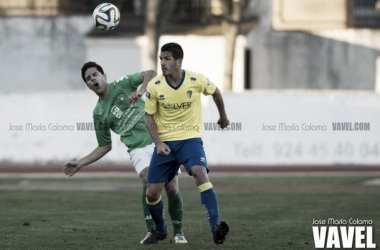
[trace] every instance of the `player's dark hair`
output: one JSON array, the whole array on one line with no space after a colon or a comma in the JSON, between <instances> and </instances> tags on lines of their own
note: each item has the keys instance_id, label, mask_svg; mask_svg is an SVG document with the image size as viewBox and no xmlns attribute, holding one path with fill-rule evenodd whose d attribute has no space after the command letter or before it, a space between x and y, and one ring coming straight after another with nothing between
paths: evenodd
<instances>
[{"instance_id":1,"label":"player's dark hair","mask_svg":"<svg viewBox=\"0 0 380 250\"><path fill-rule=\"evenodd\" d=\"M86 63L82 66L81 70L82 80L83 78L84 82L86 82L84 74L85 74L85 71L89 68L94 67L103 75L104 73L103 68L95 62L92 62L90 61Z\"/></svg>"},{"instance_id":2,"label":"player's dark hair","mask_svg":"<svg viewBox=\"0 0 380 250\"><path fill-rule=\"evenodd\" d=\"M167 43L161 47L161 52L168 51L168 52L172 52L172 55L175 60L180 59L180 58L183 59L184 55L184 53L181 46L179 44L175 43Z\"/></svg>"}]
</instances>

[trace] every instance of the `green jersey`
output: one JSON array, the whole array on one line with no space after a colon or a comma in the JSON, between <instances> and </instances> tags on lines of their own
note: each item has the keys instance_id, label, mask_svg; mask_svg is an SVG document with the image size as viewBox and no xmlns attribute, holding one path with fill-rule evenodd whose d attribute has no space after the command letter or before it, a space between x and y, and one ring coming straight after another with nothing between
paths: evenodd
<instances>
[{"instance_id":1,"label":"green jersey","mask_svg":"<svg viewBox=\"0 0 380 250\"><path fill-rule=\"evenodd\" d=\"M110 129L120 136L121 141L128 147L128 152L129 152L137 148L141 148L153 142L145 126L144 111L145 102L140 99L133 107L128 101L128 98L130 94L136 91L138 86L142 83L142 78L141 73L135 73L137 74L127 75L111 83L109 87L109 94L105 100L98 100L93 112L94 124L98 143L100 147L112 144Z\"/></svg>"}]
</instances>

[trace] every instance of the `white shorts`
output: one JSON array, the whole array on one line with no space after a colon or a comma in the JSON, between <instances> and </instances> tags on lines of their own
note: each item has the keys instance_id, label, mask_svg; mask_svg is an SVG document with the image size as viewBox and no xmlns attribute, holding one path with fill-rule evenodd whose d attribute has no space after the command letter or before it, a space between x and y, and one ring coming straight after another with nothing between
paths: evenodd
<instances>
[{"instance_id":1,"label":"white shorts","mask_svg":"<svg viewBox=\"0 0 380 250\"><path fill-rule=\"evenodd\" d=\"M139 177L141 172L145 168L149 167L155 145L156 144L152 143L142 148L138 148L133 150L129 153L132 164L135 169L135 170ZM181 174L181 171L179 167L178 174Z\"/></svg>"}]
</instances>

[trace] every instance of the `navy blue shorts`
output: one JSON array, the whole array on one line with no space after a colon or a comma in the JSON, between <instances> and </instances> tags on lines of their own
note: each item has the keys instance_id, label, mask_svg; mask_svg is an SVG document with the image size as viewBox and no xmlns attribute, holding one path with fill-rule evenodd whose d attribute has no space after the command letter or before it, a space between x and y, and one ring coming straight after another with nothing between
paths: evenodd
<instances>
[{"instance_id":1,"label":"navy blue shorts","mask_svg":"<svg viewBox=\"0 0 380 250\"><path fill-rule=\"evenodd\" d=\"M207 170L208 173L209 171L207 166L207 162L203 146L203 142L201 138L191 138L191 139L163 142L170 148L171 152L168 156L162 156L157 154L157 149L155 146L150 165L147 178L147 183L161 183L163 182L168 183L177 175L178 169L180 165L184 165L185 168L189 175L191 175L191 171L190 168L195 165L199 165L204 166Z\"/></svg>"}]
</instances>

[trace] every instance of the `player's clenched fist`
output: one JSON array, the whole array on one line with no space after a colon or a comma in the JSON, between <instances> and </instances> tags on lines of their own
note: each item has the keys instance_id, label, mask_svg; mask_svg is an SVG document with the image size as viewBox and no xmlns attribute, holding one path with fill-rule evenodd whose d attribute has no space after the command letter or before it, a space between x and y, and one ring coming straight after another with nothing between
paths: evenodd
<instances>
[{"instance_id":1,"label":"player's clenched fist","mask_svg":"<svg viewBox=\"0 0 380 250\"><path fill-rule=\"evenodd\" d=\"M79 164L79 162L77 161L70 161L70 162L66 164L63 170L64 173L70 177L72 176L82 168L78 166Z\"/></svg>"},{"instance_id":2,"label":"player's clenched fist","mask_svg":"<svg viewBox=\"0 0 380 250\"><path fill-rule=\"evenodd\" d=\"M229 124L229 120L226 118L220 118L217 123L219 124L222 129L226 128Z\"/></svg>"},{"instance_id":3,"label":"player's clenched fist","mask_svg":"<svg viewBox=\"0 0 380 250\"><path fill-rule=\"evenodd\" d=\"M131 103L133 105L139 100L144 93L139 91L140 92L133 92L128 98L129 103Z\"/></svg>"},{"instance_id":4,"label":"player's clenched fist","mask_svg":"<svg viewBox=\"0 0 380 250\"><path fill-rule=\"evenodd\" d=\"M164 156L165 156L169 155L171 151L170 148L164 143L162 142L156 145L157 153L158 154Z\"/></svg>"}]
</instances>

